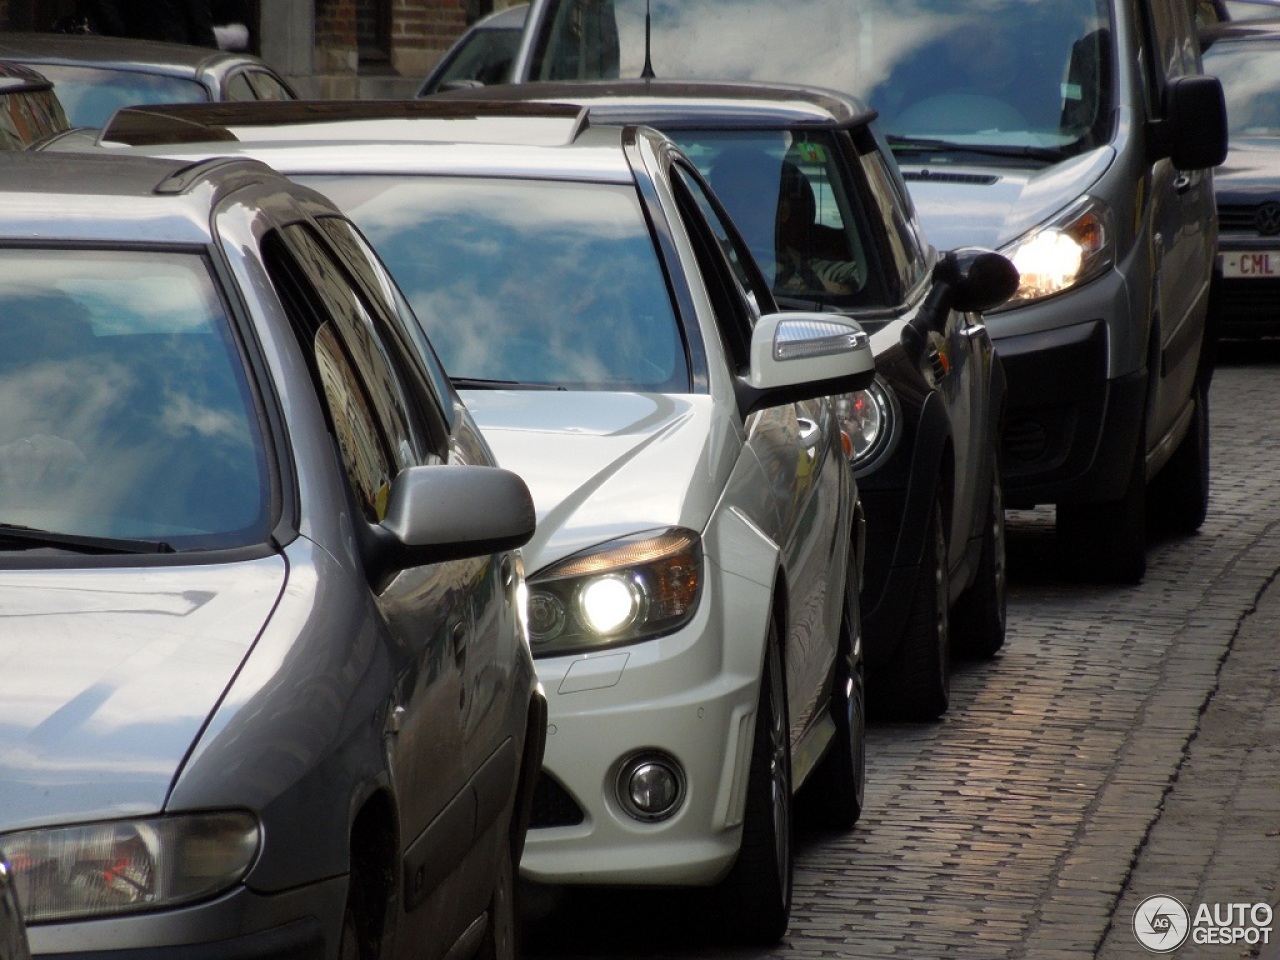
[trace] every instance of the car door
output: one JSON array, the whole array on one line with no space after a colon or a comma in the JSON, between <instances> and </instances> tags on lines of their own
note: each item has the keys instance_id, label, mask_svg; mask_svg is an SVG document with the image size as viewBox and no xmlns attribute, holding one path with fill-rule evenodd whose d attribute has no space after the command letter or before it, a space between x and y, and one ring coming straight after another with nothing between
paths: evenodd
<instances>
[{"instance_id":1,"label":"car door","mask_svg":"<svg viewBox=\"0 0 1280 960\"><path fill-rule=\"evenodd\" d=\"M483 910L492 884L473 883L462 868L472 851L476 828L476 805L471 783L477 770L469 761L464 732L468 699L467 653L475 628L475 610L493 581L483 573L490 557L411 568L369 587L371 602L379 615L382 641L389 645L398 668L388 680L387 756L396 798L403 858L402 916L397 940L407 956L436 956ZM303 223L282 229L288 246L274 254L293 291L292 316L327 404L338 455L348 481L353 522L377 523L384 517L391 480L406 466L442 461L441 450L432 447L422 396L406 390L407 364L369 292L353 278L348 261L326 236Z\"/></svg>"},{"instance_id":2,"label":"car door","mask_svg":"<svg viewBox=\"0 0 1280 960\"><path fill-rule=\"evenodd\" d=\"M833 663L840 615L842 577L832 577L832 571L843 571L848 556L839 553L848 540L850 518L841 514L840 503L849 468L837 439L833 400L825 397L762 410L747 420L747 446L767 470L778 526L778 538L787 571L789 621L786 627L786 666L793 739L807 726L817 705L825 702L822 692ZM684 227L693 236L704 236L702 274L719 321L731 344L746 343L763 304L770 311L774 305L761 276L751 266L750 254L736 231L729 228L693 170L676 161L673 165L673 183Z\"/></svg>"},{"instance_id":3,"label":"car door","mask_svg":"<svg viewBox=\"0 0 1280 960\"><path fill-rule=\"evenodd\" d=\"M1216 247L1216 233L1210 229L1215 215L1210 169L1178 171L1169 158L1161 158L1151 167L1151 201L1149 206L1155 263L1155 293L1161 352L1149 370L1155 381L1155 402L1148 425L1148 445L1164 435L1181 411L1190 392L1198 367L1209 285ZM1178 78L1201 73L1199 50L1187 5L1179 0L1139 0L1148 56L1139 57L1147 89L1147 99L1153 122L1161 117L1165 86Z\"/></svg>"},{"instance_id":4,"label":"car door","mask_svg":"<svg viewBox=\"0 0 1280 960\"><path fill-rule=\"evenodd\" d=\"M930 332L929 343L920 360L921 376L932 386L945 411L951 433L954 467L950 477L952 491L939 491L951 500L951 526L948 532L949 563L954 570L971 539L977 533L987 501L986 486L990 482L988 448L982 445L987 438L986 369L974 347L985 347L986 327L964 314L950 311L944 329ZM889 157L868 133L858 147L870 203L890 232L890 248L897 262L891 266L901 277L901 289L913 300L912 309L920 309L929 287L919 283L923 267L930 263L902 183L893 171ZM940 471L939 482L945 482L948 472Z\"/></svg>"}]
</instances>

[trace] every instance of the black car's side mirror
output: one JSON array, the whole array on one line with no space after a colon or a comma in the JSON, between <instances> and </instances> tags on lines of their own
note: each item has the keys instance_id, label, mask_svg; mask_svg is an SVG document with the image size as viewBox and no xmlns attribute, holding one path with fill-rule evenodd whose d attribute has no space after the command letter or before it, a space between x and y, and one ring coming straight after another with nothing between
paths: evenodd
<instances>
[{"instance_id":1,"label":"black car's side mirror","mask_svg":"<svg viewBox=\"0 0 1280 960\"><path fill-rule=\"evenodd\" d=\"M979 248L959 248L943 254L934 267L932 287L920 309L904 329L901 341L916 357L922 352L929 329L940 332L945 329L948 314L953 310L964 312L982 312L1003 304L1017 290L1020 275L1010 260L999 253Z\"/></svg>"},{"instance_id":2,"label":"black car's side mirror","mask_svg":"<svg viewBox=\"0 0 1280 960\"><path fill-rule=\"evenodd\" d=\"M1194 170L1215 167L1224 162L1228 147L1227 114L1224 95L1220 80L1216 76L1192 75L1177 78L1170 82L1164 94L1164 119L1153 125L1153 133L1162 155L1169 157L1174 167L1179 170Z\"/></svg>"}]
</instances>

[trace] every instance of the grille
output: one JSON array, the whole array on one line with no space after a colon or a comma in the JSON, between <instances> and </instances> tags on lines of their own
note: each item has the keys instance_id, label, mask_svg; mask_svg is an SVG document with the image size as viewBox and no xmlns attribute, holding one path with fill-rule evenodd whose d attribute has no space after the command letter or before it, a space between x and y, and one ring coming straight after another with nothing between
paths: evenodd
<instances>
[{"instance_id":1,"label":"grille","mask_svg":"<svg viewBox=\"0 0 1280 960\"><path fill-rule=\"evenodd\" d=\"M1002 441L1002 450L1004 457L1020 463L1032 464L1044 458L1048 450L1048 438L1043 424L1037 420L1030 418L1011 421L1007 426Z\"/></svg>"},{"instance_id":2,"label":"grille","mask_svg":"<svg viewBox=\"0 0 1280 960\"><path fill-rule=\"evenodd\" d=\"M530 829L570 826L579 825L585 818L584 813L569 793L553 778L542 771L537 781L534 792L530 825Z\"/></svg>"},{"instance_id":3,"label":"grille","mask_svg":"<svg viewBox=\"0 0 1280 960\"><path fill-rule=\"evenodd\" d=\"M1218 209L1220 231L1253 235L1269 236L1280 235L1280 206L1273 201L1261 204L1244 205L1234 204L1223 204ZM1262 214L1261 222L1268 223L1268 227L1260 227L1260 213Z\"/></svg>"}]
</instances>

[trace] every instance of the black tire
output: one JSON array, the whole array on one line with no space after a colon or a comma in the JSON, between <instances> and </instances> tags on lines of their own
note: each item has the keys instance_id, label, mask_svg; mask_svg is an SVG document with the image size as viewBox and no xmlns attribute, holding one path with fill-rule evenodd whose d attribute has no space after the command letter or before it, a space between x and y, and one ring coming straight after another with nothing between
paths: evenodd
<instances>
[{"instance_id":1,"label":"black tire","mask_svg":"<svg viewBox=\"0 0 1280 960\"><path fill-rule=\"evenodd\" d=\"M827 754L806 785L807 812L814 826L825 829L847 831L855 826L863 810L866 775L866 713L863 653L856 576L851 574L841 625L830 708L836 731Z\"/></svg>"},{"instance_id":2,"label":"black tire","mask_svg":"<svg viewBox=\"0 0 1280 960\"><path fill-rule=\"evenodd\" d=\"M1119 500L1095 503L1059 504L1056 511L1056 540L1059 567L1063 576L1076 581L1135 585L1142 581L1146 567L1146 518L1145 431L1140 431L1130 468L1125 491Z\"/></svg>"},{"instance_id":3,"label":"black tire","mask_svg":"<svg viewBox=\"0 0 1280 960\"><path fill-rule=\"evenodd\" d=\"M1195 389L1192 421L1187 433L1170 459L1152 481L1147 498L1152 525L1159 531L1177 535L1193 534L1202 526L1207 516L1210 484L1210 425L1208 391L1202 383Z\"/></svg>"},{"instance_id":4,"label":"black tire","mask_svg":"<svg viewBox=\"0 0 1280 960\"><path fill-rule=\"evenodd\" d=\"M776 626L771 624L761 686L747 792L741 847L734 866L716 891L717 911L727 941L758 946L771 946L786 934L791 907L794 864L789 726L785 680Z\"/></svg>"},{"instance_id":5,"label":"black tire","mask_svg":"<svg viewBox=\"0 0 1280 960\"><path fill-rule=\"evenodd\" d=\"M949 562L944 518L940 502L935 499L930 523L926 533L926 551L922 560L910 614L895 657L883 672L873 674L868 685L868 696L874 718L895 721L927 721L936 719L948 709L950 694L951 666Z\"/></svg>"},{"instance_id":6,"label":"black tire","mask_svg":"<svg viewBox=\"0 0 1280 960\"><path fill-rule=\"evenodd\" d=\"M476 955L477 960L515 960L520 954L520 928L516 898L517 890L514 855L509 845L504 845L504 853L499 860L498 873L488 912L488 921L484 937Z\"/></svg>"},{"instance_id":7,"label":"black tire","mask_svg":"<svg viewBox=\"0 0 1280 960\"><path fill-rule=\"evenodd\" d=\"M974 581L958 600L951 613L951 629L953 649L960 656L975 658L989 658L995 655L1005 644L1007 625L1007 579L1005 522L1001 478L998 467L994 464L980 557Z\"/></svg>"}]
</instances>

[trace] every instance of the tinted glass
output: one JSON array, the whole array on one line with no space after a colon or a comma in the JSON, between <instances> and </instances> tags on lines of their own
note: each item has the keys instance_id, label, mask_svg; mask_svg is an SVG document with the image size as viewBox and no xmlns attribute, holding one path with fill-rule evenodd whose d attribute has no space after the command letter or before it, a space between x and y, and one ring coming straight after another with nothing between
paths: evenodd
<instances>
[{"instance_id":1,"label":"tinted glass","mask_svg":"<svg viewBox=\"0 0 1280 960\"><path fill-rule=\"evenodd\" d=\"M106 69L50 64L32 65L54 83L56 92L72 126L102 127L115 111L123 106L185 102L203 102L209 99L208 91L199 82L178 77L162 76L123 69Z\"/></svg>"},{"instance_id":2,"label":"tinted glass","mask_svg":"<svg viewBox=\"0 0 1280 960\"><path fill-rule=\"evenodd\" d=\"M1206 73L1217 76L1222 84L1226 100L1229 131L1232 137L1280 137L1280 42L1236 42L1218 40L1204 52L1204 68Z\"/></svg>"},{"instance_id":3,"label":"tinted glass","mask_svg":"<svg viewBox=\"0 0 1280 960\"><path fill-rule=\"evenodd\" d=\"M645 14L651 10L651 56L655 74L662 79L719 79L797 82L835 89L861 97L879 110L889 134L962 139L967 142L1058 148L1090 145L1110 122L1111 24L1107 0L814 0L802 4L770 0L552 0L547 23L535 42L530 80L639 77L645 61Z\"/></svg>"},{"instance_id":4,"label":"tinted glass","mask_svg":"<svg viewBox=\"0 0 1280 960\"><path fill-rule=\"evenodd\" d=\"M506 79L521 37L521 29L507 29L490 28L476 30L466 36L465 40L455 51L438 75L422 87L420 94L424 95L437 91L449 83L461 80L473 80L486 85L501 83Z\"/></svg>"},{"instance_id":5,"label":"tinted glass","mask_svg":"<svg viewBox=\"0 0 1280 960\"><path fill-rule=\"evenodd\" d=\"M61 106L52 92L47 89L43 91L0 93L0 149L22 149L37 140L68 128L68 121Z\"/></svg>"},{"instance_id":6,"label":"tinted glass","mask_svg":"<svg viewBox=\"0 0 1280 960\"><path fill-rule=\"evenodd\" d=\"M690 379L682 341L660 261L634 189L624 186L509 180L472 180L447 178L299 177L332 197L360 227L396 279L452 378L580 389L688 391Z\"/></svg>"},{"instance_id":7,"label":"tinted glass","mask_svg":"<svg viewBox=\"0 0 1280 960\"><path fill-rule=\"evenodd\" d=\"M795 133L783 130L740 132L672 130L671 134L700 169L744 238L777 298L850 306L879 304L882 298L873 282L869 287L868 247L848 182L841 172L839 147L830 132Z\"/></svg>"},{"instance_id":8,"label":"tinted glass","mask_svg":"<svg viewBox=\"0 0 1280 960\"><path fill-rule=\"evenodd\" d=\"M204 261L198 255L12 250L0 252L0 521L63 533L118 538L161 539L180 549L259 542L264 538L270 490L259 424L229 323Z\"/></svg>"}]
</instances>

